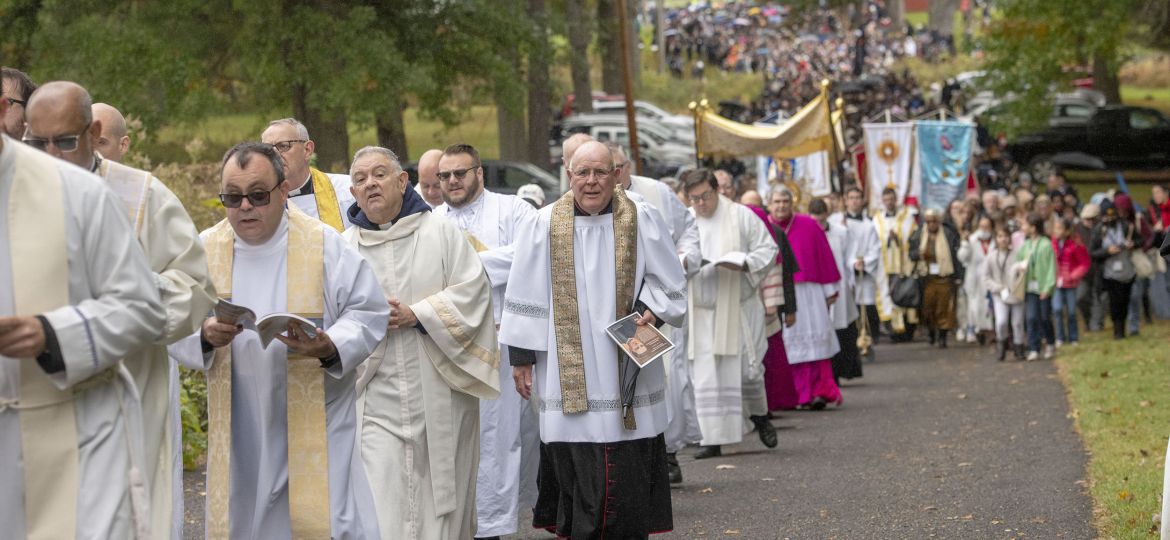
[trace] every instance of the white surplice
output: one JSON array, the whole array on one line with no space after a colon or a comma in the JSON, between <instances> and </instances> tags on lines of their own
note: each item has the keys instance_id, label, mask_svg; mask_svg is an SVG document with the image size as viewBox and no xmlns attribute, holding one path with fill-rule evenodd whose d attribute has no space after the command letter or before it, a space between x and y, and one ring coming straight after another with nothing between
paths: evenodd
<instances>
[{"instance_id":1,"label":"white surplice","mask_svg":"<svg viewBox=\"0 0 1170 540\"><path fill-rule=\"evenodd\" d=\"M563 306L553 304L549 232L554 204L542 209L530 226L525 226L515 242L516 252L506 292L500 343L537 352L532 395L540 410L540 430L542 442L599 443L636 440L658 436L666 429L665 376L663 362L655 361L640 370L633 400L636 430L628 430L623 427L617 346L604 330L617 316L614 214L608 213L591 216L575 215L573 238L577 303L589 411L564 414L554 323L555 311ZM667 228L659 213L643 202L637 202L637 255L634 285L638 299L666 324L681 325L686 308L685 277Z\"/></svg>"},{"instance_id":2,"label":"white surplice","mask_svg":"<svg viewBox=\"0 0 1170 540\"><path fill-rule=\"evenodd\" d=\"M983 244L978 238L973 235L962 241L958 253L959 262L968 270L965 274L963 284L963 290L966 294L967 322L977 331L993 330L994 326L993 314L986 293L980 272L994 246L994 236L989 236L987 244Z\"/></svg>"},{"instance_id":3,"label":"white surplice","mask_svg":"<svg viewBox=\"0 0 1170 540\"><path fill-rule=\"evenodd\" d=\"M829 308L832 326L835 330L842 330L855 321L859 314L858 306L854 295L856 280L850 255L856 250L855 244L856 240L850 235L851 231L836 220L830 218L829 227L826 231L826 237L828 241L841 278L838 284L840 292L836 302Z\"/></svg>"},{"instance_id":4,"label":"white surplice","mask_svg":"<svg viewBox=\"0 0 1170 540\"><path fill-rule=\"evenodd\" d=\"M329 494L321 494L322 503L329 503L333 538L371 539L379 536L372 495L357 447L356 367L367 359L385 332L390 309L370 265L331 228L324 227L325 328L342 360L325 371L325 405L329 471ZM286 346L275 340L264 350L256 333L247 329L232 341L231 507L229 513L232 539L291 537L288 492L288 442L286 393L288 352ZM287 311L287 212L274 236L262 245L249 245L237 237L234 248L232 303L252 309L258 316ZM195 369L210 369L213 355L203 355L198 332L170 347L171 354L183 365Z\"/></svg>"},{"instance_id":5,"label":"white surplice","mask_svg":"<svg viewBox=\"0 0 1170 540\"><path fill-rule=\"evenodd\" d=\"M176 540L182 537L183 515L181 422L179 415L178 370L168 355L166 346L196 332L216 301L215 291L208 274L206 257L195 226L179 199L158 179L147 173L104 159L98 171L109 177L143 176L149 178L138 236L138 241L146 255L166 311L165 335L161 341L127 356L123 361L134 378L141 400L147 483L151 490L152 531L159 538L167 537Z\"/></svg>"},{"instance_id":6,"label":"white surplice","mask_svg":"<svg viewBox=\"0 0 1170 540\"><path fill-rule=\"evenodd\" d=\"M685 318L680 326L671 328L669 335L676 348L665 357L667 373L667 412L668 424L665 433L667 453L676 453L689 444L698 443L702 437L696 409L693 384L690 375L687 344L689 325ZM664 182L632 174L629 191L641 195L647 203L659 210L671 235L679 258L683 265L688 280L697 274L702 259L698 229L693 215Z\"/></svg>"},{"instance_id":7,"label":"white surplice","mask_svg":"<svg viewBox=\"0 0 1170 540\"><path fill-rule=\"evenodd\" d=\"M536 410L513 390L512 370L506 347L500 351L499 379L502 392L498 398L480 401L480 458L476 490L478 537L502 536L517 533L520 508L535 505L537 495L536 480L539 462L539 430ZM485 190L477 199L457 209L443 203L434 209L434 215L447 218L460 229L472 235L489 249L478 253L491 284L495 324L501 323L504 293L512 263L518 223L535 218L536 211L531 205L518 197L493 193Z\"/></svg>"},{"instance_id":8,"label":"white surplice","mask_svg":"<svg viewBox=\"0 0 1170 540\"><path fill-rule=\"evenodd\" d=\"M827 300L840 292L840 283L824 284L809 282L797 282L794 287L800 309L794 325L783 329L785 349L790 364L803 363L830 359L840 351L840 344L836 335Z\"/></svg>"},{"instance_id":9,"label":"white surplice","mask_svg":"<svg viewBox=\"0 0 1170 540\"><path fill-rule=\"evenodd\" d=\"M374 266L383 293L410 306L424 331L414 327L390 330L370 359L358 384L362 394L362 455L373 489L382 539L462 540L474 536L476 524L475 495L479 450L479 401L499 396L498 358L491 298L491 286L474 250L462 232L445 220L425 211L401 218L387 229L374 231L354 226L345 235Z\"/></svg>"},{"instance_id":10,"label":"white surplice","mask_svg":"<svg viewBox=\"0 0 1170 540\"><path fill-rule=\"evenodd\" d=\"M869 217L863 215L861 220L848 219L844 213L837 213L830 216L829 221L842 225L847 229L850 241L845 258L850 273L854 273L853 262L860 258L863 262L863 271L854 281L854 298L858 305L877 305L879 310L887 312L891 304L889 300L881 251L881 242L876 225Z\"/></svg>"},{"instance_id":11,"label":"white surplice","mask_svg":"<svg viewBox=\"0 0 1170 540\"><path fill-rule=\"evenodd\" d=\"M333 187L339 206L340 214L344 228L348 229L351 225L347 211L356 201L350 190L352 184L350 176L346 174L325 173ZM312 185L311 175L301 189L290 192L289 201L310 216L316 219L321 219L316 196L311 192L302 195L298 192L306 190Z\"/></svg>"},{"instance_id":12,"label":"white surplice","mask_svg":"<svg viewBox=\"0 0 1170 540\"><path fill-rule=\"evenodd\" d=\"M166 319L156 284L122 206L97 176L5 137L0 154L0 251L0 316L15 316L12 263L8 240L11 229L8 217L9 196L17 160L41 160L59 173L62 184L68 259L69 305L43 314L50 322L61 350L66 371L47 376L60 389L72 388L111 369L118 373L109 382L97 384L73 397L79 449L77 492L65 495L77 498L76 539L136 538L136 529L130 495L131 447L140 459L142 450L141 426L136 391L129 373L119 361L132 351L160 339ZM26 538L25 491L20 411L16 402L20 397L21 371L17 362L0 356L0 520L5 538Z\"/></svg>"},{"instance_id":13,"label":"white surplice","mask_svg":"<svg viewBox=\"0 0 1170 540\"><path fill-rule=\"evenodd\" d=\"M742 205L720 195L715 213L707 218L696 216L703 258L713 262L729 252L741 252L746 255L747 271L741 272L720 268L713 264L706 264L691 281L691 335L690 346L691 368L703 446L738 443L751 424L744 421L747 417L767 414L766 396L761 392L744 393L744 386L757 387L752 381L762 378L762 361L767 349L764 307L759 295L759 286L775 262L779 248L758 216ZM718 325L727 324L736 335L728 335L726 344L720 344ZM732 297L721 302L720 280L730 283L725 287ZM718 306L722 303L728 307L726 312Z\"/></svg>"}]
</instances>

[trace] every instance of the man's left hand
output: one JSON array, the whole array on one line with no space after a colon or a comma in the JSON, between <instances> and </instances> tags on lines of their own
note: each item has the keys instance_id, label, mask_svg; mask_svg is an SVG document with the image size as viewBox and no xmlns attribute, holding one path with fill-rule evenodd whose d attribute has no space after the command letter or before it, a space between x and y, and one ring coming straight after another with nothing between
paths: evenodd
<instances>
[{"instance_id":1,"label":"man's left hand","mask_svg":"<svg viewBox=\"0 0 1170 540\"><path fill-rule=\"evenodd\" d=\"M397 299L389 299L389 303L392 309L388 327L389 329L412 328L419 322L409 305L403 304Z\"/></svg>"},{"instance_id":2,"label":"man's left hand","mask_svg":"<svg viewBox=\"0 0 1170 540\"><path fill-rule=\"evenodd\" d=\"M784 316L784 323L785 327L791 327L795 325L796 321L796 313L786 313Z\"/></svg>"},{"instance_id":3,"label":"man's left hand","mask_svg":"<svg viewBox=\"0 0 1170 540\"><path fill-rule=\"evenodd\" d=\"M12 358L26 358L35 357L45 352L45 339L44 330L41 323L36 317L27 316L25 317L0 317L0 355Z\"/></svg>"},{"instance_id":4,"label":"man's left hand","mask_svg":"<svg viewBox=\"0 0 1170 540\"><path fill-rule=\"evenodd\" d=\"M635 321L636 324L641 326L650 325L654 325L657 321L656 316L650 310L646 310L642 316L638 317Z\"/></svg>"},{"instance_id":5,"label":"man's left hand","mask_svg":"<svg viewBox=\"0 0 1170 540\"><path fill-rule=\"evenodd\" d=\"M287 328L288 336L277 335L276 339L285 344L289 350L299 355L316 358L329 358L338 351L326 332L320 328L316 328L316 337L311 337L306 333L295 323L290 323Z\"/></svg>"}]
</instances>

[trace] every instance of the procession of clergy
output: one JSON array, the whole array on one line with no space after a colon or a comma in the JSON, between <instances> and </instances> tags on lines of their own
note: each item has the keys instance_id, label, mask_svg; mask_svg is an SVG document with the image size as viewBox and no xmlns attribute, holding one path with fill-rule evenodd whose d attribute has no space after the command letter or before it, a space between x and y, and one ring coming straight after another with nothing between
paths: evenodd
<instances>
[{"instance_id":1,"label":"procession of clergy","mask_svg":"<svg viewBox=\"0 0 1170 540\"><path fill-rule=\"evenodd\" d=\"M293 119L273 120L255 142L240 143L223 154L219 197L227 217L201 234L164 180L118 163L129 145L124 118L73 82L51 82L34 90L28 79L5 77L0 112L7 134L0 143L0 419L0 518L6 538L181 538L183 525L178 365L208 372L207 538L466 539L515 534L521 508L533 508L533 525L567 538L639 538L673 529L669 484L682 481L677 453L697 443L697 459L716 456L754 431L768 448L778 444L769 411L842 403L836 379L859 376L868 328L908 317L889 302L886 271L904 257L888 237L907 239L916 219L898 207L869 220L859 191L847 193L847 212L830 216L822 201L812 201L809 215L796 214L794 193L781 188L751 206L722 195L727 180L708 168L687 171L676 192L661 181L635 176L622 149L578 135L565 142L564 163L571 190L545 206L539 192L527 199L485 191L478 152L463 143L425 153L418 166L420 181L414 188L393 150L366 146L355 153L347 175L326 174L309 165L315 146L304 125ZM641 369L630 396L619 350L604 329L632 313L640 325L656 325L677 347ZM253 327L216 320L214 307L221 299L263 315L289 312L314 322L314 332L292 324L270 344Z\"/></svg>"}]
</instances>

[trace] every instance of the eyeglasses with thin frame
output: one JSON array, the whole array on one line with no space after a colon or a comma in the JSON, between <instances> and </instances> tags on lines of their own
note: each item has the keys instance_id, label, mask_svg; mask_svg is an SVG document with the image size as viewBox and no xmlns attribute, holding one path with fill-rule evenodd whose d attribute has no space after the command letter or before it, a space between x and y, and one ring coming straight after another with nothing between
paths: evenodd
<instances>
[{"instance_id":1,"label":"eyeglasses with thin frame","mask_svg":"<svg viewBox=\"0 0 1170 540\"><path fill-rule=\"evenodd\" d=\"M272 145L278 152L282 154L287 152L291 149L293 144L303 143L307 143L309 140L303 140L299 139L297 140L288 140L272 143Z\"/></svg>"},{"instance_id":2,"label":"eyeglasses with thin frame","mask_svg":"<svg viewBox=\"0 0 1170 540\"><path fill-rule=\"evenodd\" d=\"M713 190L709 190L701 194L696 196L692 196L688 195L688 200L693 204L697 204L701 202L706 202L711 200L718 194Z\"/></svg>"},{"instance_id":3,"label":"eyeglasses with thin frame","mask_svg":"<svg viewBox=\"0 0 1170 540\"><path fill-rule=\"evenodd\" d=\"M593 177L599 180L605 179L616 171L613 169L597 169L582 168L570 172L575 178L584 180Z\"/></svg>"},{"instance_id":4,"label":"eyeglasses with thin frame","mask_svg":"<svg viewBox=\"0 0 1170 540\"><path fill-rule=\"evenodd\" d=\"M22 140L26 144L38 150L45 151L51 143L54 146L60 151L66 153L70 153L76 151L79 146L79 139L90 127L92 123L87 123L85 127L78 133L73 135L61 136L46 138L33 137L29 136L27 130Z\"/></svg>"},{"instance_id":5,"label":"eyeglasses with thin frame","mask_svg":"<svg viewBox=\"0 0 1170 540\"><path fill-rule=\"evenodd\" d=\"M447 171L441 171L436 174L440 182L445 183L449 181L453 177L461 182L469 172L479 168L479 164L471 167L462 169L458 169Z\"/></svg>"},{"instance_id":6,"label":"eyeglasses with thin frame","mask_svg":"<svg viewBox=\"0 0 1170 540\"><path fill-rule=\"evenodd\" d=\"M278 182L273 188L266 191L258 191L246 194L224 193L219 193L219 199L225 208L240 208L245 197L253 207L260 207L267 206L271 201L271 194L282 185Z\"/></svg>"},{"instance_id":7,"label":"eyeglasses with thin frame","mask_svg":"<svg viewBox=\"0 0 1170 540\"><path fill-rule=\"evenodd\" d=\"M27 101L13 98L4 97L10 104L11 105L20 105L25 108Z\"/></svg>"}]
</instances>

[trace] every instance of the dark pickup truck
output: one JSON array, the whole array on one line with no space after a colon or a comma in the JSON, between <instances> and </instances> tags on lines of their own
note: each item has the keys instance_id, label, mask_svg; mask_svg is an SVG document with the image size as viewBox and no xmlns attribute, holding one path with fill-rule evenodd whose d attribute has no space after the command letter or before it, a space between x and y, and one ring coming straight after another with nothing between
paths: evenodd
<instances>
[{"instance_id":1,"label":"dark pickup truck","mask_svg":"<svg viewBox=\"0 0 1170 540\"><path fill-rule=\"evenodd\" d=\"M1111 169L1146 169L1170 167L1170 121L1156 109L1111 105L1100 108L1083 124L1052 127L1045 131L1020 136L1008 144L1007 150L1017 164L1026 166L1038 182L1042 182L1055 168L1051 160L1054 155L1065 152L1079 152L1100 158Z\"/></svg>"}]
</instances>

